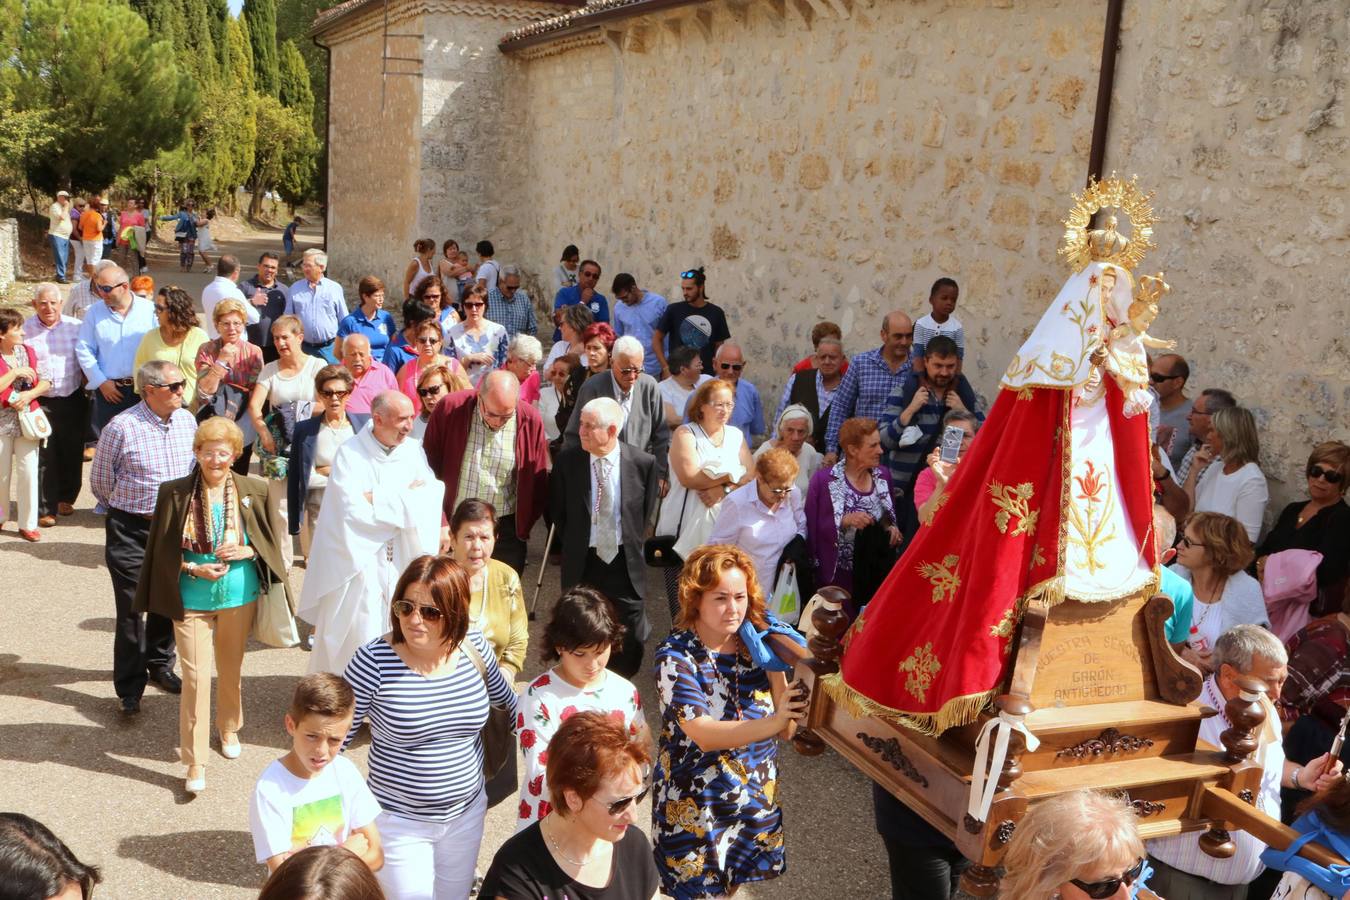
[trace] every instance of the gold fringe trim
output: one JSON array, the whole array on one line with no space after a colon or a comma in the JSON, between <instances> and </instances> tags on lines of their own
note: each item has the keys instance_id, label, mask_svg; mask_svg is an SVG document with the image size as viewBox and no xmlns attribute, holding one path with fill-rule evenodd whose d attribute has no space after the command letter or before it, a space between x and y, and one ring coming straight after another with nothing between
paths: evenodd
<instances>
[{"instance_id":1,"label":"gold fringe trim","mask_svg":"<svg viewBox=\"0 0 1350 900\"><path fill-rule=\"evenodd\" d=\"M855 718L877 717L929 736L939 736L946 730L973 722L996 694L995 690L957 697L944 703L938 711L931 713L906 712L887 707L872 700L845 683L838 672L821 678L821 684L830 698Z\"/></svg>"}]
</instances>

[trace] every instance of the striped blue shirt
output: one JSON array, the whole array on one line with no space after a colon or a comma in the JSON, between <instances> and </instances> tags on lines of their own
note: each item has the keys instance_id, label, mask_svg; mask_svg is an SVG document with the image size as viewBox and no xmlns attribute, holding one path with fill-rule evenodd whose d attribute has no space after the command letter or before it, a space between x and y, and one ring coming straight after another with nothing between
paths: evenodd
<instances>
[{"instance_id":1,"label":"striped blue shirt","mask_svg":"<svg viewBox=\"0 0 1350 900\"><path fill-rule=\"evenodd\" d=\"M512 687L498 669L494 653L479 631L471 630L465 640L472 641L487 665L487 687L472 660L462 652L452 673L431 679L410 670L383 636L358 649L343 673L356 696L354 720L344 745L349 745L363 721L369 721L372 737L367 783L384 811L426 822L446 822L465 812L483 788L483 752L480 733L487 720L489 704L516 712L517 699Z\"/></svg>"}]
</instances>

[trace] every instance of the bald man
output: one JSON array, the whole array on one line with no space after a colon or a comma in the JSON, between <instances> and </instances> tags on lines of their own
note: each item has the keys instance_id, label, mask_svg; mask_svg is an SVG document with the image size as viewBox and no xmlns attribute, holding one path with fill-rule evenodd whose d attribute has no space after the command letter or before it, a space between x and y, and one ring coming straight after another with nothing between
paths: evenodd
<instances>
[{"instance_id":1,"label":"bald man","mask_svg":"<svg viewBox=\"0 0 1350 900\"><path fill-rule=\"evenodd\" d=\"M497 369L484 376L477 389L462 390L442 399L433 412L423 440L430 468L445 485L444 514L450 519L459 500L473 498L492 503L497 515L498 535L493 557L511 565L520 575L524 573L527 537L547 502L547 442L540 413L529 403L519 403L520 384L514 373Z\"/></svg>"},{"instance_id":2,"label":"bald man","mask_svg":"<svg viewBox=\"0 0 1350 900\"><path fill-rule=\"evenodd\" d=\"M882 346L854 355L830 408L830 422L825 437L826 455L823 464L831 467L839 458L838 434L843 422L850 418L861 417L880 421L889 395L903 383L912 370L910 354L914 337L914 327L911 318L903 312L896 310L883 317L880 333Z\"/></svg>"},{"instance_id":3,"label":"bald man","mask_svg":"<svg viewBox=\"0 0 1350 900\"><path fill-rule=\"evenodd\" d=\"M346 407L348 411L363 414L370 413L374 397L383 392L397 390L397 380L391 369L373 358L369 338L361 334L348 335L342 343L342 365L350 371L355 382Z\"/></svg>"}]
</instances>

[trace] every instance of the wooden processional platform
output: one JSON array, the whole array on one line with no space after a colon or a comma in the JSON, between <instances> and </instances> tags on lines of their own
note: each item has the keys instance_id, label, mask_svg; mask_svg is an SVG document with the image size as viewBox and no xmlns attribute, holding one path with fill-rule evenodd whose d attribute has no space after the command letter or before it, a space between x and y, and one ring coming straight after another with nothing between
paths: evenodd
<instances>
[{"instance_id":1,"label":"wooden processional platform","mask_svg":"<svg viewBox=\"0 0 1350 900\"><path fill-rule=\"evenodd\" d=\"M1082 788L1122 792L1136 811L1143 839L1200 831L1202 849L1222 859L1237 851L1230 832L1245 829L1272 847L1285 848L1297 833L1254 807L1261 779L1256 736L1267 716L1259 700L1230 699L1224 712L1232 726L1222 734L1223 748L1197 741L1200 721L1219 712L1199 702L1202 674L1173 651L1163 632L1173 604L1164 594L1096 604L1067 600L1052 607L1033 603L1022 618L1004 691L978 721L932 737L875 716L856 716L820 687L820 679L837 673L844 649L840 642L848 623L845 592L825 587L810 621L815 631L806 651L781 638L772 645L811 689L810 712L793 741L799 752L815 756L829 746L945 834L972 863L962 879L962 890L979 898L997 895L1001 854L1030 803ZM1031 753L1021 733L1012 731L989 814L983 822L967 813L978 737L983 725L1001 711L1025 718L1026 727L1041 743ZM1323 865L1345 862L1321 845L1307 844L1299 853ZM1248 678L1241 684L1247 697L1259 697L1265 686Z\"/></svg>"}]
</instances>

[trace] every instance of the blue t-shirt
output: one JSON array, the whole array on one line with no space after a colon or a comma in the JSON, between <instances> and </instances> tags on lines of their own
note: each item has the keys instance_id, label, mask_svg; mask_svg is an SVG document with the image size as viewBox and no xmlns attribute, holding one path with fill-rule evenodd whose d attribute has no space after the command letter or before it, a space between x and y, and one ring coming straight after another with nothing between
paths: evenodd
<instances>
[{"instance_id":1,"label":"blue t-shirt","mask_svg":"<svg viewBox=\"0 0 1350 900\"><path fill-rule=\"evenodd\" d=\"M1183 643L1188 640L1189 636L1195 599L1191 583L1165 566L1161 567L1160 592L1172 598L1174 605L1174 614L1167 620L1165 632L1168 642L1174 644Z\"/></svg>"},{"instance_id":2,"label":"blue t-shirt","mask_svg":"<svg viewBox=\"0 0 1350 900\"><path fill-rule=\"evenodd\" d=\"M588 305L596 322L609 322L610 318L608 299L597 291L593 293ZM581 288L576 285L561 288L555 296L554 310L556 311L564 307L580 303L581 293ZM557 327L554 334L554 341L561 340L561 330Z\"/></svg>"},{"instance_id":3,"label":"blue t-shirt","mask_svg":"<svg viewBox=\"0 0 1350 900\"><path fill-rule=\"evenodd\" d=\"M293 221L286 226L283 232L283 243L288 245L293 243L298 224Z\"/></svg>"},{"instance_id":4,"label":"blue t-shirt","mask_svg":"<svg viewBox=\"0 0 1350 900\"><path fill-rule=\"evenodd\" d=\"M338 336L344 338L353 334L365 335L370 341L372 358L380 358L391 341L398 332L392 315L386 310L377 310L373 319L368 319L360 307L342 319L338 327Z\"/></svg>"}]
</instances>

